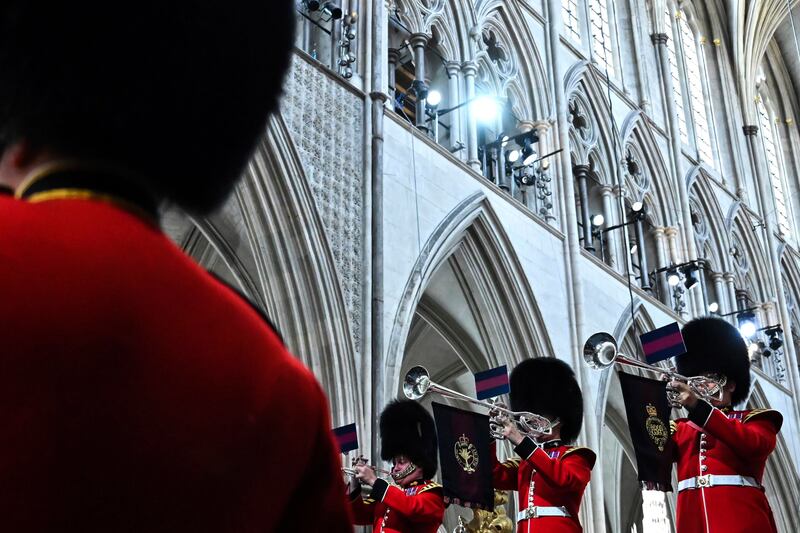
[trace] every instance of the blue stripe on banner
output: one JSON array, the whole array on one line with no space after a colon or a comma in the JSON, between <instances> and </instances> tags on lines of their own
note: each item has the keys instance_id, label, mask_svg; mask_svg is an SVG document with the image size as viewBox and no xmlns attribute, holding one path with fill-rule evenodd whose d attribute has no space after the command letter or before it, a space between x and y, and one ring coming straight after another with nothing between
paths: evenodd
<instances>
[{"instance_id":1,"label":"blue stripe on banner","mask_svg":"<svg viewBox=\"0 0 800 533\"><path fill-rule=\"evenodd\" d=\"M645 333L640 336L640 339L643 345L644 344L651 342L660 338L669 336L676 333L680 332L679 324L676 322L665 326Z\"/></svg>"},{"instance_id":2,"label":"blue stripe on banner","mask_svg":"<svg viewBox=\"0 0 800 533\"><path fill-rule=\"evenodd\" d=\"M640 335L640 340L645 357L645 360L649 363L654 363L681 355L686 352L685 345L681 333L679 324L676 322L649 332Z\"/></svg>"},{"instance_id":3,"label":"blue stripe on banner","mask_svg":"<svg viewBox=\"0 0 800 533\"><path fill-rule=\"evenodd\" d=\"M507 375L507 365L503 365L498 367L484 371L476 373L475 376L476 383L477 383L485 379L488 379L502 375Z\"/></svg>"},{"instance_id":4,"label":"blue stripe on banner","mask_svg":"<svg viewBox=\"0 0 800 533\"><path fill-rule=\"evenodd\" d=\"M482 400L502 395L508 393L510 390L509 384L505 384L500 386L485 390L477 393L477 399Z\"/></svg>"},{"instance_id":5,"label":"blue stripe on banner","mask_svg":"<svg viewBox=\"0 0 800 533\"><path fill-rule=\"evenodd\" d=\"M336 428L333 431L335 435L339 436L344 435L350 433L356 433L356 423L351 424L347 425Z\"/></svg>"}]
</instances>

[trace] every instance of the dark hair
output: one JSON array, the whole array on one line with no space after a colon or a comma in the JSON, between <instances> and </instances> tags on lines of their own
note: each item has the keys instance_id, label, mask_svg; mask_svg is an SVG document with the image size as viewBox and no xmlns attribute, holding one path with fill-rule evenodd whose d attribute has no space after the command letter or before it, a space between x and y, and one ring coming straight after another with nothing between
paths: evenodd
<instances>
[{"instance_id":1,"label":"dark hair","mask_svg":"<svg viewBox=\"0 0 800 533\"><path fill-rule=\"evenodd\" d=\"M194 212L205 213L221 203L237 181L276 104L290 56L294 32L293 2L289 0L212 2L146 1L119 5L95 2L45 2L41 0L6 0L0 4L0 146L22 140L69 158L96 159L142 175L145 184L157 195Z\"/></svg>"}]
</instances>

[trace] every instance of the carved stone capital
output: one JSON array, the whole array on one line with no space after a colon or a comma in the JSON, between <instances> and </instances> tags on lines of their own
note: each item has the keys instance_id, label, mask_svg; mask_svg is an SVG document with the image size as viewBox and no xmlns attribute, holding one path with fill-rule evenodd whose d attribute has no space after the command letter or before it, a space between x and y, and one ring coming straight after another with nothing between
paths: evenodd
<instances>
[{"instance_id":1,"label":"carved stone capital","mask_svg":"<svg viewBox=\"0 0 800 533\"><path fill-rule=\"evenodd\" d=\"M412 48L424 48L428 43L430 39L429 35L422 33L414 33L409 37L409 42Z\"/></svg>"},{"instance_id":2,"label":"carved stone capital","mask_svg":"<svg viewBox=\"0 0 800 533\"><path fill-rule=\"evenodd\" d=\"M666 234L668 238L674 239L678 234L678 228L676 227L671 226L669 227L664 228L665 234Z\"/></svg>"},{"instance_id":3,"label":"carved stone capital","mask_svg":"<svg viewBox=\"0 0 800 533\"><path fill-rule=\"evenodd\" d=\"M531 121L527 120L519 120L517 123L517 127L520 133L526 133L531 131L535 128L535 123Z\"/></svg>"},{"instance_id":4,"label":"carved stone capital","mask_svg":"<svg viewBox=\"0 0 800 533\"><path fill-rule=\"evenodd\" d=\"M713 270L710 274L711 280L715 283L723 282L724 280L725 275L723 273L719 272L713 272Z\"/></svg>"},{"instance_id":5,"label":"carved stone capital","mask_svg":"<svg viewBox=\"0 0 800 533\"><path fill-rule=\"evenodd\" d=\"M663 239L666 233L667 228L659 226L652 228L651 232L656 239L659 240Z\"/></svg>"},{"instance_id":6,"label":"carved stone capital","mask_svg":"<svg viewBox=\"0 0 800 533\"><path fill-rule=\"evenodd\" d=\"M607 185L602 185L600 189L601 193L603 197L609 197L613 194L614 190L613 186Z\"/></svg>"},{"instance_id":7,"label":"carved stone capital","mask_svg":"<svg viewBox=\"0 0 800 533\"><path fill-rule=\"evenodd\" d=\"M757 135L758 130L758 126L754 125L746 125L742 127L745 136L753 136Z\"/></svg>"},{"instance_id":8,"label":"carved stone capital","mask_svg":"<svg viewBox=\"0 0 800 533\"><path fill-rule=\"evenodd\" d=\"M401 56L401 51L398 49L393 48L389 48L388 53L388 60L390 64L397 65Z\"/></svg>"},{"instance_id":9,"label":"carved stone capital","mask_svg":"<svg viewBox=\"0 0 800 533\"><path fill-rule=\"evenodd\" d=\"M651 35L651 41L655 46L662 45L666 46L669 39L667 33L655 33Z\"/></svg>"},{"instance_id":10,"label":"carved stone capital","mask_svg":"<svg viewBox=\"0 0 800 533\"><path fill-rule=\"evenodd\" d=\"M730 283L734 282L736 277L734 273L728 272L724 272L723 276L726 282Z\"/></svg>"},{"instance_id":11,"label":"carved stone capital","mask_svg":"<svg viewBox=\"0 0 800 533\"><path fill-rule=\"evenodd\" d=\"M551 127L550 121L545 120L539 120L532 123L533 128L536 132L539 137L544 137Z\"/></svg>"},{"instance_id":12,"label":"carved stone capital","mask_svg":"<svg viewBox=\"0 0 800 533\"><path fill-rule=\"evenodd\" d=\"M475 77L478 71L478 66L473 60L463 62L461 67L462 71L466 77L470 76Z\"/></svg>"},{"instance_id":13,"label":"carved stone capital","mask_svg":"<svg viewBox=\"0 0 800 533\"><path fill-rule=\"evenodd\" d=\"M590 171L590 167L587 165L574 165L573 168L573 173L576 179L585 179L589 177Z\"/></svg>"},{"instance_id":14,"label":"carved stone capital","mask_svg":"<svg viewBox=\"0 0 800 533\"><path fill-rule=\"evenodd\" d=\"M457 76L461 72L462 68L461 63L454 61L448 61L444 64L449 77Z\"/></svg>"}]
</instances>

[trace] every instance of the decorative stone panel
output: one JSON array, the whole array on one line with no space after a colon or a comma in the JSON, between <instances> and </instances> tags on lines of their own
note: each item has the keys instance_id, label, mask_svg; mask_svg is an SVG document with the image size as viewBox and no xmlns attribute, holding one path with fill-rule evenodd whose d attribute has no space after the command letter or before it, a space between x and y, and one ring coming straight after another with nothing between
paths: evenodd
<instances>
[{"instance_id":1,"label":"decorative stone panel","mask_svg":"<svg viewBox=\"0 0 800 533\"><path fill-rule=\"evenodd\" d=\"M355 351L359 352L361 346L364 221L363 190L363 131L364 117L363 100L344 85L304 59L295 56L285 84L285 92L281 102L281 112L302 161L305 177L309 180L314 196L317 210L322 220L339 275L342 293L349 316Z\"/></svg>"}]
</instances>

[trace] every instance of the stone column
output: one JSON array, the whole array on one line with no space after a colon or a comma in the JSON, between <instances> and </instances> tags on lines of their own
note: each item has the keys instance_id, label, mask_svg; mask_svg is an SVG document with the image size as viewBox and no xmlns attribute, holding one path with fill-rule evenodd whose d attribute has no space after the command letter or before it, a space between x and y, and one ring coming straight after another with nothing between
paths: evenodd
<instances>
[{"instance_id":1,"label":"stone column","mask_svg":"<svg viewBox=\"0 0 800 533\"><path fill-rule=\"evenodd\" d=\"M678 241L678 236L679 230L675 227L669 227L665 229L667 237L669 248L670 253L669 262L673 264L682 263Z\"/></svg>"},{"instance_id":2,"label":"stone column","mask_svg":"<svg viewBox=\"0 0 800 533\"><path fill-rule=\"evenodd\" d=\"M417 128L427 132L428 129L426 121L426 100L420 96L427 94L425 66L425 48L429 40L429 36L421 33L415 33L410 36L409 41L414 54L415 68L415 78L413 82L416 94L415 120L415 124Z\"/></svg>"},{"instance_id":3,"label":"stone column","mask_svg":"<svg viewBox=\"0 0 800 533\"><path fill-rule=\"evenodd\" d=\"M771 219L764 211L767 205L772 205L767 201L770 197L770 179L762 162L760 149L756 139L758 127L752 125L743 127L744 132L755 170L757 190L762 208L762 218L768 258L771 266L772 284L776 294L781 321L784 326L784 343L788 346L793 343L790 325L791 321L787 306L780 261L777 251L777 239L773 230ZM783 352L787 355L786 363L789 367L788 378L790 388L796 390L800 385L800 371L793 349L788 349ZM795 404L795 413L800 417L800 405Z\"/></svg>"},{"instance_id":4,"label":"stone column","mask_svg":"<svg viewBox=\"0 0 800 533\"><path fill-rule=\"evenodd\" d=\"M465 112L467 128L467 162L475 170L480 172L481 168L481 164L478 158L477 124L474 115L469 110L469 105L464 106ZM472 61L463 62L462 71L464 76L466 93L466 98L465 102L469 102L475 98L475 80L477 73L477 65Z\"/></svg>"},{"instance_id":5,"label":"stone column","mask_svg":"<svg viewBox=\"0 0 800 533\"><path fill-rule=\"evenodd\" d=\"M640 282L641 288L648 292L652 290L650 282L649 266L647 262L646 247L644 232L643 221L641 217L636 217L634 223L634 227L636 235L637 245L637 253L639 261L640 273Z\"/></svg>"},{"instance_id":6,"label":"stone column","mask_svg":"<svg viewBox=\"0 0 800 533\"><path fill-rule=\"evenodd\" d=\"M613 208L613 190L611 186L605 185L601 189L603 208L603 214L605 221L605 227L616 225L616 221L615 212ZM608 265L615 269L617 262L616 254L617 246L617 239L616 230L614 230L603 234L601 238L606 240L601 245L603 246L605 253L608 258Z\"/></svg>"},{"instance_id":7,"label":"stone column","mask_svg":"<svg viewBox=\"0 0 800 533\"><path fill-rule=\"evenodd\" d=\"M714 284L715 296L714 301L718 302L719 307L718 314L724 314L728 313L733 310L727 301L725 283L723 274L719 272L711 272L711 278Z\"/></svg>"},{"instance_id":8,"label":"stone column","mask_svg":"<svg viewBox=\"0 0 800 533\"><path fill-rule=\"evenodd\" d=\"M736 294L735 281L735 274L727 272L722 275L725 281L726 289L727 289L726 294L728 301L728 313L734 312L739 308Z\"/></svg>"},{"instance_id":9,"label":"stone column","mask_svg":"<svg viewBox=\"0 0 800 533\"><path fill-rule=\"evenodd\" d=\"M396 100L396 70L401 54L399 50L392 48L388 49L388 92L391 102L391 107L394 111Z\"/></svg>"},{"instance_id":10,"label":"stone column","mask_svg":"<svg viewBox=\"0 0 800 533\"><path fill-rule=\"evenodd\" d=\"M461 63L450 61L445 64L448 76L448 100L447 107L451 108L460 104L460 89ZM464 146L461 122L462 108L454 111L450 113L450 148L452 152L458 154L458 158L465 159L460 148Z\"/></svg>"},{"instance_id":11,"label":"stone column","mask_svg":"<svg viewBox=\"0 0 800 533\"><path fill-rule=\"evenodd\" d=\"M667 258L668 254L667 250L668 244L666 241L666 232L664 227L655 227L652 231L655 241L658 265L656 265L656 269L660 269L668 264ZM669 287L666 280L666 273L661 271L658 275L658 286L660 289L659 298L661 302L670 307L670 298Z\"/></svg>"},{"instance_id":12,"label":"stone column","mask_svg":"<svg viewBox=\"0 0 800 533\"><path fill-rule=\"evenodd\" d=\"M589 208L588 187L588 180L590 169L588 165L578 165L573 168L573 173L578 185L578 189L580 205L581 210L580 215L582 225L583 241L583 245L585 249L592 252L594 251L591 222L591 216Z\"/></svg>"},{"instance_id":13,"label":"stone column","mask_svg":"<svg viewBox=\"0 0 800 533\"><path fill-rule=\"evenodd\" d=\"M505 148L503 147L501 142L498 142L497 149L496 165L497 171L497 183L499 187L509 193L512 198L514 197L514 186L513 179L508 176L505 171ZM498 114L496 125L497 129L498 141L503 135L504 130L503 113Z\"/></svg>"},{"instance_id":14,"label":"stone column","mask_svg":"<svg viewBox=\"0 0 800 533\"><path fill-rule=\"evenodd\" d=\"M678 186L681 216L680 221L684 232L692 231L693 226L690 213L688 191L683 177L682 150L678 120L678 111L675 105L671 71L669 60L668 42L669 38L666 33L652 34L651 38L658 56L661 76L664 88L669 126L669 135L671 142L672 161L675 174L673 180ZM696 259L696 252L694 246L694 240L685 233L683 241L686 259L691 260Z\"/></svg>"}]
</instances>

